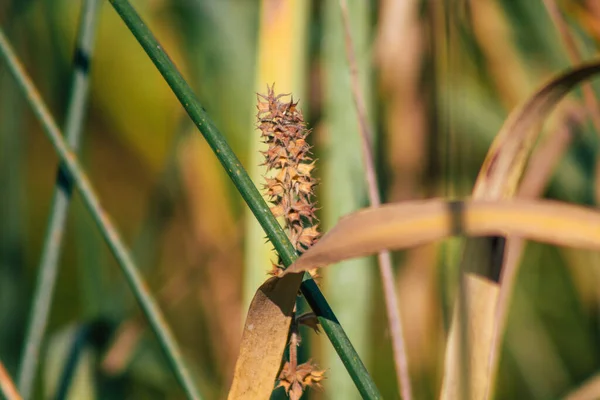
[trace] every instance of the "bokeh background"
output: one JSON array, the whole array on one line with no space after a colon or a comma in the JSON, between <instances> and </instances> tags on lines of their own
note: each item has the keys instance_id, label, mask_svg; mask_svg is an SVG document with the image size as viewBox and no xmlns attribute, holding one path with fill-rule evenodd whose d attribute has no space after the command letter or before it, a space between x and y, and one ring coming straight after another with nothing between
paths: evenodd
<instances>
[{"instance_id":1,"label":"bokeh background","mask_svg":"<svg viewBox=\"0 0 600 400\"><path fill-rule=\"evenodd\" d=\"M91 63L92 89L80 156L102 202L123 235L165 313L204 397L225 399L237 355L245 313L256 288L265 280L275 256L236 190L158 72L108 2L103 1L95 50ZM552 76L572 65L558 28L566 27L575 39L575 49L584 60L595 57L600 39L600 8L595 0L348 0L353 42L375 142L376 166L385 202L443 196L468 197L485 152L509 112ZM356 113L352 97L338 0L141 0L132 2L188 81L257 184L262 185L261 146L255 126L256 94L274 82L276 91L295 94L311 129L320 185L317 193L323 232L332 227L341 216L368 205ZM78 332L91 325L98 337L84 349L69 398L184 398L112 255L76 193L71 208L35 398L51 397ZM498 399L547 399L563 397L600 369L599 254L528 243L523 258L502 355ZM0 65L0 358L14 377L18 367L49 212L58 159L4 65ZM395 277L404 324L415 399L433 399L439 397L445 346L460 239L456 239L394 254ZM0 23L61 127L64 122L81 1L70 0L0 0ZM379 274L373 258L345 262L323 271L320 286L386 399L398 396ZM584 108L581 93L575 91L541 128L543 140L568 121L569 147L557 153L554 173L544 196L596 207L598 137ZM358 399L357 392L325 335L305 330L302 354L328 371L323 391L310 391L305 397L324 399ZM558 6L563 25L549 15L548 3Z\"/></svg>"}]
</instances>

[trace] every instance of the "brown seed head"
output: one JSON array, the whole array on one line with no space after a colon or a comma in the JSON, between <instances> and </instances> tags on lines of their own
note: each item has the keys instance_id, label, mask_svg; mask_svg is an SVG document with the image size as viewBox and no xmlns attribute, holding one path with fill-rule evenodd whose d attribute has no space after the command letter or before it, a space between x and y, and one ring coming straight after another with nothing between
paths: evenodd
<instances>
[{"instance_id":1,"label":"brown seed head","mask_svg":"<svg viewBox=\"0 0 600 400\"><path fill-rule=\"evenodd\" d=\"M267 94L258 94L257 115L257 126L261 133L261 139L268 144L268 149L262 153L267 171L276 170L275 178L265 178L265 188L266 194L273 205L270 209L276 217L284 217L285 225L293 245L299 251L304 251L316 241L319 235L315 224L318 220L316 216L316 209L312 201L317 180L312 177L311 173L315 166L310 154L311 147L307 142L306 138L310 132L307 128L302 114L293 98L288 101L282 100L287 94L275 95L274 86L267 87Z\"/></svg>"}]
</instances>

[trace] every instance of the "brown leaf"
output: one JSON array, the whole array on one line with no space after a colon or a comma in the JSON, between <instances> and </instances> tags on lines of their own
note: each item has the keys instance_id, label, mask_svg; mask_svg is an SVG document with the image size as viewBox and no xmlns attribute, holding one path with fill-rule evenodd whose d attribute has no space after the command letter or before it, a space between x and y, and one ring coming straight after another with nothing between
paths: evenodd
<instances>
[{"instance_id":1,"label":"brown leaf","mask_svg":"<svg viewBox=\"0 0 600 400\"><path fill-rule=\"evenodd\" d=\"M240 351L235 368L233 382L228 396L228 400L241 399L268 399L271 395L286 345L296 296L302 281L302 274L293 274L280 279L274 277L267 280L257 291L250 305L242 337Z\"/></svg>"},{"instance_id":2,"label":"brown leaf","mask_svg":"<svg viewBox=\"0 0 600 400\"><path fill-rule=\"evenodd\" d=\"M498 285L488 280L467 273L465 288L467 295L467 313L469 318L466 322L468 331L468 341L470 360L469 370L470 374L469 380L471 399L483 399L487 388L488 376L487 360L492 343L492 332L494 312L498 296ZM446 349L445 370L442 386L440 400L450 400L463 398L460 386L460 342L458 329L451 329L448 341L448 348ZM459 307L455 307L452 323L452 327L460 327Z\"/></svg>"},{"instance_id":3,"label":"brown leaf","mask_svg":"<svg viewBox=\"0 0 600 400\"><path fill-rule=\"evenodd\" d=\"M312 268L323 267L340 261L374 254L383 250L399 250L461 234L469 236L515 235L542 242L558 245L592 249L600 249L600 212L587 208L549 200L518 200L449 202L445 200L435 199L429 200L396 203L359 211L342 218L334 228L326 234L293 263L281 276L306 271Z\"/></svg>"},{"instance_id":4,"label":"brown leaf","mask_svg":"<svg viewBox=\"0 0 600 400\"><path fill-rule=\"evenodd\" d=\"M527 160L539 134L539 128L555 106L578 84L600 73L600 61L596 61L572 69L554 78L535 93L520 107L512 111L490 147L476 181L473 192L473 199L494 200L513 197L519 186ZM486 398L490 398L495 389L495 380L499 363L500 349L505 321L507 299L512 290L513 281L502 278L503 283L499 298L502 299L495 310L496 318L492 323L494 328L491 332L493 340L489 357L489 371ZM495 259L488 253L485 259L479 259L475 265L479 269L488 265L488 277L501 266L502 257ZM466 245L463 260L471 260L480 245L469 240ZM508 255L514 258L514 251ZM516 268L511 273L516 273Z\"/></svg>"},{"instance_id":5,"label":"brown leaf","mask_svg":"<svg viewBox=\"0 0 600 400\"><path fill-rule=\"evenodd\" d=\"M596 61L571 70L557 77L540 89L520 107L511 112L495 139L488 152L476 181L473 193L473 198L481 198L494 199L513 195L518 185L518 181L525 166L526 157L533 145L538 132L531 129L543 122L550 112L562 98L572 90L576 85L600 72L600 61Z\"/></svg>"}]
</instances>

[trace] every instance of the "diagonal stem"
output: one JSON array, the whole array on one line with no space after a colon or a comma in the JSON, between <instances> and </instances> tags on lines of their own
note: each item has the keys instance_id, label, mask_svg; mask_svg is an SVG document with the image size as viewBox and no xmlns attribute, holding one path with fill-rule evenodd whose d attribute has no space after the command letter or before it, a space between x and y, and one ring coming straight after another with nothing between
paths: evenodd
<instances>
[{"instance_id":1,"label":"diagonal stem","mask_svg":"<svg viewBox=\"0 0 600 400\"><path fill-rule=\"evenodd\" d=\"M68 173L67 177L77 188L85 205L89 211L126 277L139 303L158 339L176 376L189 399L201 399L199 392L194 385L190 375L184 364L181 352L156 302L152 296L148 287L114 225L101 205L95 192L77 158L63 138L61 133L34 85L22 66L8 42L2 30L0 30L0 56L6 61L8 68L31 106L35 115L41 122L45 132L63 163L64 171Z\"/></svg>"},{"instance_id":2,"label":"diagonal stem","mask_svg":"<svg viewBox=\"0 0 600 400\"><path fill-rule=\"evenodd\" d=\"M52 205L41 257L38 269L38 274L33 299L33 305L30 314L18 376L18 385L24 399L30 398L33 390L40 356L40 349L44 338L58 272L61 249L68 213L72 191L72 183L66 176L64 171L59 167L52 200ZM82 4L79 30L73 60L73 71L71 91L67 111L65 131L66 139L75 152L78 148L88 102L89 85L90 81L88 73L90 60L92 56L100 4L100 0L86 0Z\"/></svg>"},{"instance_id":3,"label":"diagonal stem","mask_svg":"<svg viewBox=\"0 0 600 400\"><path fill-rule=\"evenodd\" d=\"M290 265L298 256L283 229L274 217L265 201L227 142L204 109L191 88L131 5L128 0L110 0L112 5L131 31L169 85L188 114L215 153L227 173L262 227L286 266ZM324 330L348 371L362 396L368 399L382 398L380 393L329 305L314 281L306 274L305 279L301 286L302 293L317 316Z\"/></svg>"}]
</instances>

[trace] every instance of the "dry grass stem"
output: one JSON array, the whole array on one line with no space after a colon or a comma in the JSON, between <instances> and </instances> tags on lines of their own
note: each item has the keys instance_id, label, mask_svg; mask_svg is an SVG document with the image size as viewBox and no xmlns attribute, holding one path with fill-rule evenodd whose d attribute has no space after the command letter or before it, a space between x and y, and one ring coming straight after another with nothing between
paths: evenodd
<instances>
[{"instance_id":1,"label":"dry grass stem","mask_svg":"<svg viewBox=\"0 0 600 400\"><path fill-rule=\"evenodd\" d=\"M360 87L358 75L358 69L354 51L347 5L345 0L340 0L340 5L344 27L346 52L350 73L352 90L360 127L363 156L370 204L373 208L381 205L374 161L372 153L372 144L373 134L367 120L365 100ZM378 253L378 260L385 300L387 315L391 333L397 379L403 400L412 400L412 391L401 318L397 295L395 290L391 256L388 250Z\"/></svg>"}]
</instances>

